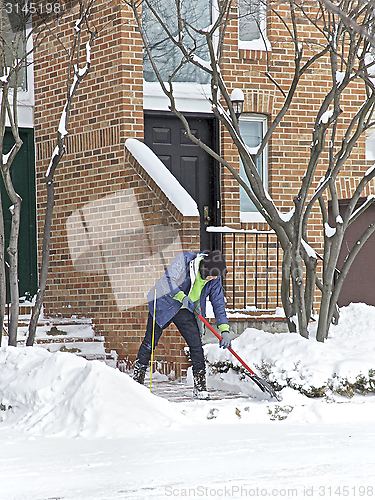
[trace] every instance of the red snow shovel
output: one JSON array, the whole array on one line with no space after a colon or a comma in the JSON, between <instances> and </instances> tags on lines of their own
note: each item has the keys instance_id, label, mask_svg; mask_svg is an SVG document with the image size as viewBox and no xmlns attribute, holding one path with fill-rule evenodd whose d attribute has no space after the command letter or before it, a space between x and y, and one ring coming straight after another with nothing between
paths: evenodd
<instances>
[{"instance_id":1,"label":"red snow shovel","mask_svg":"<svg viewBox=\"0 0 375 500\"><path fill-rule=\"evenodd\" d=\"M276 393L274 389L266 382L255 374L254 372L242 359L231 347L226 348L231 352L249 373L245 372L244 373L255 382L262 391L270 394L274 398L280 402L280 397ZM201 314L197 315L201 320L217 338L218 338L221 342L222 338Z\"/></svg>"}]
</instances>

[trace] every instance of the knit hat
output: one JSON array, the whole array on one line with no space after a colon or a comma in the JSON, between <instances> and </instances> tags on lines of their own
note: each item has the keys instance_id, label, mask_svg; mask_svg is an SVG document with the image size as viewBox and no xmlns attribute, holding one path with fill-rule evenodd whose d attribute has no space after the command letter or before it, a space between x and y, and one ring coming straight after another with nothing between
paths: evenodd
<instances>
[{"instance_id":1,"label":"knit hat","mask_svg":"<svg viewBox=\"0 0 375 500\"><path fill-rule=\"evenodd\" d=\"M225 277L227 271L225 259L222 253L218 249L211 252L201 260L199 267L200 274L203 279L206 279L207 276L220 276Z\"/></svg>"}]
</instances>

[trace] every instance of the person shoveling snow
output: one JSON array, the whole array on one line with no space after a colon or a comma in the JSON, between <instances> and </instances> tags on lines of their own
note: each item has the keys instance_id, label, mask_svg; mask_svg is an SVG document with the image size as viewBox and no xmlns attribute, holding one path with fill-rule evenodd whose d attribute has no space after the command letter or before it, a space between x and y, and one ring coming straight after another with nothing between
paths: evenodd
<instances>
[{"instance_id":1,"label":"person shoveling snow","mask_svg":"<svg viewBox=\"0 0 375 500\"><path fill-rule=\"evenodd\" d=\"M148 294L149 313L145 337L139 349L135 364L133 378L138 382L143 384L153 350L157 345L163 331L167 327L173 322L189 346L192 364L194 385L193 397L199 399L209 399L206 384L206 370L201 338L201 321L196 318L200 313L204 318L207 298L208 296L213 307L217 325L221 333L220 347L230 347L229 326L225 310L225 304L222 285L222 277L226 275L227 271L224 257L220 251L215 250L207 254L196 252L186 252L179 254Z\"/></svg>"},{"instance_id":2,"label":"person shoveling snow","mask_svg":"<svg viewBox=\"0 0 375 500\"><path fill-rule=\"evenodd\" d=\"M246 374L265 392L278 399L277 395L271 386L256 375L253 371L231 348L231 342L229 334L229 326L225 310L225 303L222 284L222 277L227 275L226 263L223 255L220 251L216 250L206 254L195 252L186 252L178 255L167 270L148 294L149 314L145 337L140 347L135 364L133 378L138 382L143 384L150 359L164 329L173 322L177 327L189 346L193 372L193 380L194 384L193 397L197 399L209 399L206 383L205 360L202 345L201 337L204 323L219 340L221 347L230 351L246 369ZM209 297L221 335L217 334L205 318L206 297Z\"/></svg>"}]
</instances>

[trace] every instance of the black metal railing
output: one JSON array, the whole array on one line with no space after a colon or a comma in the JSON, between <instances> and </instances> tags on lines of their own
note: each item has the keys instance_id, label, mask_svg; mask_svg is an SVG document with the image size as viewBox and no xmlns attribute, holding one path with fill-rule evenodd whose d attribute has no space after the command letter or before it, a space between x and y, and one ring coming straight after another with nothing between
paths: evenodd
<instances>
[{"instance_id":1,"label":"black metal railing","mask_svg":"<svg viewBox=\"0 0 375 500\"><path fill-rule=\"evenodd\" d=\"M244 230L238 230L227 227L211 227L207 227L207 231L221 234L221 247L226 257L229 274L225 281L228 304L233 309L247 309L251 307L261 310L275 309L281 303L280 296L281 274L281 247L274 231Z\"/></svg>"}]
</instances>

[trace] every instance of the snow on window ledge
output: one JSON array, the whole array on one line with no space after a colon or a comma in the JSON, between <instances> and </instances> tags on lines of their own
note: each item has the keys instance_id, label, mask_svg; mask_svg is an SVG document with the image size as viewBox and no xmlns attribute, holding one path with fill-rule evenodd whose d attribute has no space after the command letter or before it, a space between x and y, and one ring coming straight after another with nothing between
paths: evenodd
<instances>
[{"instance_id":1,"label":"snow on window ledge","mask_svg":"<svg viewBox=\"0 0 375 500\"><path fill-rule=\"evenodd\" d=\"M262 37L251 41L248 41L238 40L238 49L241 50L257 50L261 51L272 50L271 45L268 39L266 37L263 41Z\"/></svg>"},{"instance_id":2,"label":"snow on window ledge","mask_svg":"<svg viewBox=\"0 0 375 500\"><path fill-rule=\"evenodd\" d=\"M262 215L258 212L241 212L240 215L240 221L243 222L266 222L266 221Z\"/></svg>"}]
</instances>

